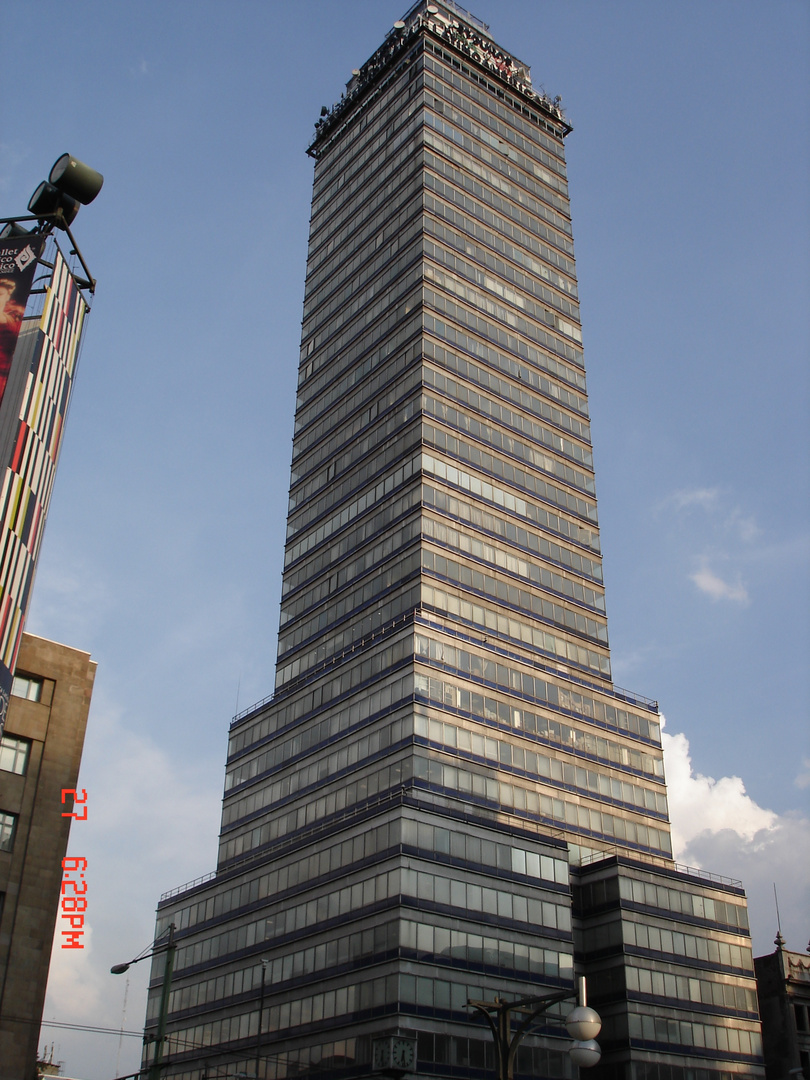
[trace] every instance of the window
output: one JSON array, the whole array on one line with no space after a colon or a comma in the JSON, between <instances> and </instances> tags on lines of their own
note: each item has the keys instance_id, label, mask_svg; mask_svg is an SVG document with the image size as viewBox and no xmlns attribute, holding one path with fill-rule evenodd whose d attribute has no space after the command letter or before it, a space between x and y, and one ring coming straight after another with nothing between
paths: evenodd
<instances>
[{"instance_id":1,"label":"window","mask_svg":"<svg viewBox=\"0 0 810 1080\"><path fill-rule=\"evenodd\" d=\"M797 1031L804 1032L810 1030L808 1023L808 1011L807 1006L794 1001L794 1012Z\"/></svg>"},{"instance_id":2,"label":"window","mask_svg":"<svg viewBox=\"0 0 810 1080\"><path fill-rule=\"evenodd\" d=\"M30 740L6 734L0 738L0 770L22 775L26 772L31 745Z\"/></svg>"},{"instance_id":3,"label":"window","mask_svg":"<svg viewBox=\"0 0 810 1080\"><path fill-rule=\"evenodd\" d=\"M17 820L17 815L0 811L0 851L5 851L10 852L13 846Z\"/></svg>"},{"instance_id":4,"label":"window","mask_svg":"<svg viewBox=\"0 0 810 1080\"><path fill-rule=\"evenodd\" d=\"M37 676L15 675L13 681L11 693L15 696L38 702L41 700L43 680Z\"/></svg>"}]
</instances>

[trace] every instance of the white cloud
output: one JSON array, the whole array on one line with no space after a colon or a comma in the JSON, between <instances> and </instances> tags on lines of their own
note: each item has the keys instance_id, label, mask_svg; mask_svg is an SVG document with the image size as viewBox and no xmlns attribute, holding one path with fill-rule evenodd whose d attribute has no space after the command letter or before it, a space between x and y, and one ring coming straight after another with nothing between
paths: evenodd
<instances>
[{"instance_id":1,"label":"white cloud","mask_svg":"<svg viewBox=\"0 0 810 1080\"><path fill-rule=\"evenodd\" d=\"M710 569L706 561L702 560L701 566L696 571L689 575L691 581L704 593L714 600L728 600L744 604L749 604L749 595L739 576L736 583L732 584L724 580Z\"/></svg>"},{"instance_id":2,"label":"white cloud","mask_svg":"<svg viewBox=\"0 0 810 1080\"><path fill-rule=\"evenodd\" d=\"M794 780L795 785L802 790L810 787L810 758L805 757L802 761L802 768Z\"/></svg>"},{"instance_id":3,"label":"white cloud","mask_svg":"<svg viewBox=\"0 0 810 1080\"><path fill-rule=\"evenodd\" d=\"M746 793L743 781L740 777L724 777L718 780L693 771L688 739L684 733L669 735L665 730L662 734L675 859L682 859L684 852L695 837L706 831L716 832L729 827L746 840L751 842L759 831L773 828L777 819L777 814L759 807Z\"/></svg>"},{"instance_id":4,"label":"white cloud","mask_svg":"<svg viewBox=\"0 0 810 1080\"><path fill-rule=\"evenodd\" d=\"M674 493L665 501L675 506L679 510L695 506L705 509L712 509L717 505L719 490L715 488L698 488L689 490L682 490Z\"/></svg>"},{"instance_id":5,"label":"white cloud","mask_svg":"<svg viewBox=\"0 0 810 1080\"><path fill-rule=\"evenodd\" d=\"M43 1019L113 1028L141 1029L143 1022L150 963L144 960L122 977L109 974L112 964L128 961L147 947L154 937L154 910L161 893L212 870L215 866L221 791L221 761L194 766L176 761L149 738L127 728L118 710L99 693L94 699L79 784L88 791L88 821L73 823L68 853L87 858L87 928L83 950L61 950L59 919ZM138 1069L141 1040L112 1034L91 1035L44 1026L43 1039L57 1043L57 1056L65 1061L67 1074L102 1080L109 1077L112 1063L120 1061L114 1075Z\"/></svg>"},{"instance_id":6,"label":"white cloud","mask_svg":"<svg viewBox=\"0 0 810 1080\"><path fill-rule=\"evenodd\" d=\"M773 890L774 883L778 888L783 932L790 947L799 950L804 948L808 931L806 913L810 908L810 877L806 870L810 857L810 819L796 812L778 814L757 804L746 792L743 779L734 776L717 779L693 771L688 739L683 733L671 735L664 731L662 735L672 831L674 857L677 861L715 873L742 880L749 902L749 913L755 956L772 951L772 939L777 929Z\"/></svg>"}]
</instances>

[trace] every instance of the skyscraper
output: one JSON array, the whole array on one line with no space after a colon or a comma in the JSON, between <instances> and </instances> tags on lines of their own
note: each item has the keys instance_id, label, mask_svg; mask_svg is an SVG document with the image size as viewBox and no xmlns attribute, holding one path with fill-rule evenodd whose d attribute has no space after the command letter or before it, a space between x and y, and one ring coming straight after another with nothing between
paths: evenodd
<instances>
[{"instance_id":1,"label":"skyscraper","mask_svg":"<svg viewBox=\"0 0 810 1080\"><path fill-rule=\"evenodd\" d=\"M168 1074L196 1079L222 1062L273 1078L300 1072L361 1074L387 1063L431 1076L475 1076L492 1066L488 1034L466 1001L570 990L575 968L587 972L605 1018L603 1075L678 1079L688 1067L757 1077L760 1045L744 896L739 884L683 873L672 862L657 703L612 683L564 145L570 129L558 102L533 90L529 67L495 43L487 26L451 2L418 2L349 81L339 103L322 113L309 151L315 162L275 695L235 719L231 727L218 865L211 878L166 895L159 906L157 934L176 924L178 951L169 1011ZM517 1070L539 1076L570 1075L565 1034L552 1014L526 1042ZM154 1036L164 963L156 957L146 1030Z\"/></svg>"}]
</instances>

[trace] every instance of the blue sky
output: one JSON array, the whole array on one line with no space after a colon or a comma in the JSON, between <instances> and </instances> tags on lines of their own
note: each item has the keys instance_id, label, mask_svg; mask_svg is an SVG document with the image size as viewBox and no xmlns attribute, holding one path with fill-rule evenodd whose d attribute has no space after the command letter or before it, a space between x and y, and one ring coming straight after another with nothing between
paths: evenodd
<instances>
[{"instance_id":1,"label":"blue sky","mask_svg":"<svg viewBox=\"0 0 810 1080\"><path fill-rule=\"evenodd\" d=\"M0 180L3 213L23 212L32 190L66 149L106 174L103 192L77 219L75 233L98 282L27 629L90 651L99 665L80 782L89 792L89 821L74 825L69 851L89 858L89 948L55 955L45 1019L139 1030L142 1025L146 964L117 980L106 972L150 942L159 893L214 868L227 727L233 713L272 691L312 166L304 152L322 104L329 104L407 6L385 0L72 2L6 0L2 11L5 85L16 89L3 111ZM801 951L807 940L810 761L808 741L808 389L810 8L801 1L682 3L481 0L474 9L501 43L531 64L535 83L560 96L574 126L567 149L616 683L657 698L665 715L673 823L682 861L745 880L758 953L770 951L775 927L772 884L776 880L788 944ZM45 1029L69 1075L101 1080L137 1067L139 1040Z\"/></svg>"}]
</instances>

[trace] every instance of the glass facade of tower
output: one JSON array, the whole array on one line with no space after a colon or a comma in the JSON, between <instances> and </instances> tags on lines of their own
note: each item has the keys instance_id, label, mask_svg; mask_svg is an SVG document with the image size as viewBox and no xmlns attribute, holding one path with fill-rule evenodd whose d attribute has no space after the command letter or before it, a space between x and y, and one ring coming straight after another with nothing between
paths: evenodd
<instances>
[{"instance_id":1,"label":"glass facade of tower","mask_svg":"<svg viewBox=\"0 0 810 1080\"><path fill-rule=\"evenodd\" d=\"M348 85L340 102L319 121L310 151L315 165L275 695L236 719L231 727L218 865L212 877L162 898L157 933L176 923L178 947L169 1011L168 1075L196 1079L241 1070L263 1077L370 1073L375 1038L415 1036L420 1075L482 1076L493 1067L488 1031L471 1016L466 1000L540 994L573 987L574 968L591 971L611 1002L605 1070L635 1069L628 1006L637 984L603 977L615 940L586 955L578 938L614 921L588 900L594 868L612 867L615 879L676 873L671 852L657 704L612 685L563 138L571 131L556 103L533 91L528 68L495 44L485 26L453 5L417 3ZM537 1076L569 1076L568 1041L554 1011L526 1042L516 1071ZM759 1076L751 1036L704 1067ZM734 923L738 981L746 981L744 897L736 887L715 885L743 915ZM744 993L731 1011L721 1002L719 1027L759 1027ZM648 1044L676 1070L684 1055L675 1028L672 1040ZM146 1031L154 1034L163 971L156 958Z\"/></svg>"}]
</instances>

